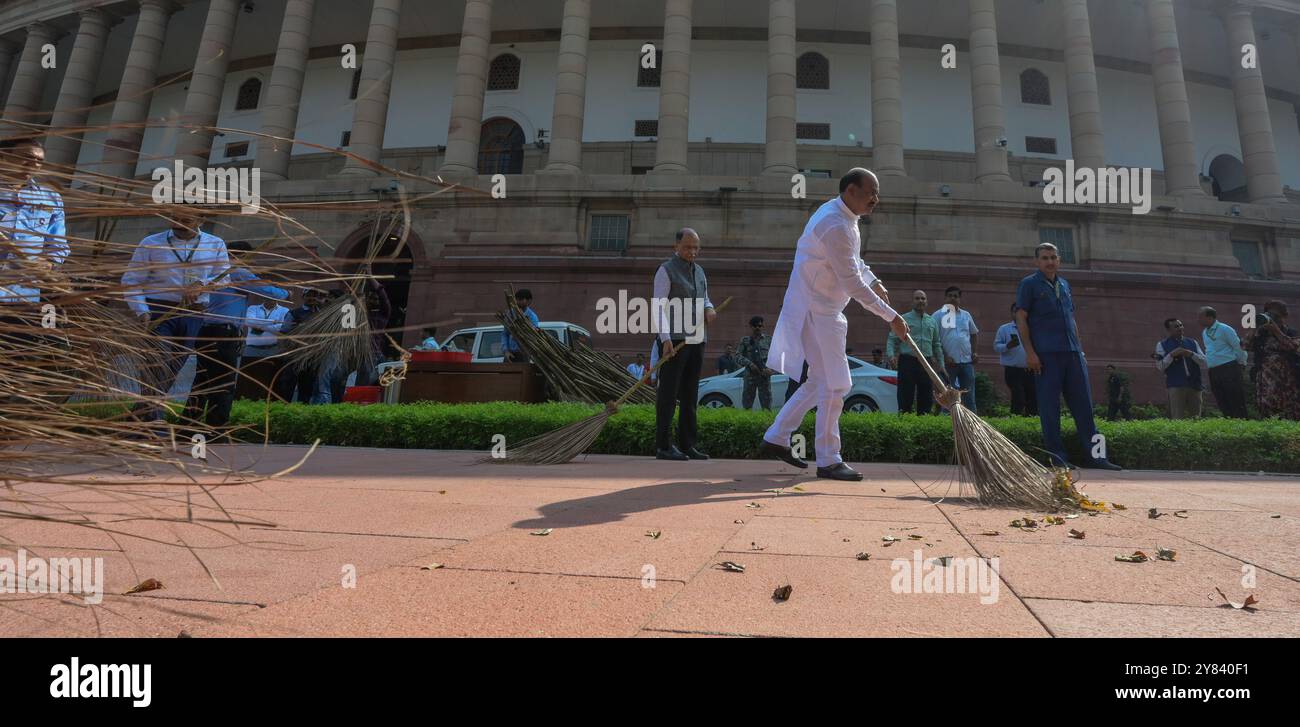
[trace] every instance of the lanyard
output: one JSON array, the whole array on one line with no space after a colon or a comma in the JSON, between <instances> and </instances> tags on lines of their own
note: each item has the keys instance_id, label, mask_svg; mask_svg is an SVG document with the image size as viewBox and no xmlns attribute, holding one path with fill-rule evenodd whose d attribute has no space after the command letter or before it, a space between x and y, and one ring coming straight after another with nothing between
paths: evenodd
<instances>
[{"instance_id":1,"label":"lanyard","mask_svg":"<svg viewBox=\"0 0 1300 727\"><path fill-rule=\"evenodd\" d=\"M193 247L188 250L188 254L183 259L177 250L174 243L174 232L169 230L167 240L170 249L174 257L183 264L189 264L193 258L197 250L201 243L201 233L197 234L195 238Z\"/></svg>"}]
</instances>

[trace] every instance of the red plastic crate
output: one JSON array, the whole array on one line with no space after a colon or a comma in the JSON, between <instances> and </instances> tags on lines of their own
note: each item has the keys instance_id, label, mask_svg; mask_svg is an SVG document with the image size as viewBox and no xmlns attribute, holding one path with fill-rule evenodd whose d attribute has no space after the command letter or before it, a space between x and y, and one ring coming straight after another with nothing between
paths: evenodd
<instances>
[{"instance_id":1,"label":"red plastic crate","mask_svg":"<svg viewBox=\"0 0 1300 727\"><path fill-rule=\"evenodd\" d=\"M381 386L349 386L345 391L343 399L344 403L367 404L381 403L383 389Z\"/></svg>"}]
</instances>

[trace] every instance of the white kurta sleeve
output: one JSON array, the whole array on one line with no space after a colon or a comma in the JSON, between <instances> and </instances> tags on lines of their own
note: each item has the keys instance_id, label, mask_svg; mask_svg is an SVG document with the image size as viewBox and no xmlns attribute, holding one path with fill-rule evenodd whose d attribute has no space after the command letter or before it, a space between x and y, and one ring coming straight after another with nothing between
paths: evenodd
<instances>
[{"instance_id":1,"label":"white kurta sleeve","mask_svg":"<svg viewBox=\"0 0 1300 727\"><path fill-rule=\"evenodd\" d=\"M843 292L859 302L865 308L887 321L892 321L898 314L872 290L864 272L860 272L860 261L857 257L853 242L847 230L842 226L837 225L826 231L823 238L828 254L828 261L838 280Z\"/></svg>"}]
</instances>

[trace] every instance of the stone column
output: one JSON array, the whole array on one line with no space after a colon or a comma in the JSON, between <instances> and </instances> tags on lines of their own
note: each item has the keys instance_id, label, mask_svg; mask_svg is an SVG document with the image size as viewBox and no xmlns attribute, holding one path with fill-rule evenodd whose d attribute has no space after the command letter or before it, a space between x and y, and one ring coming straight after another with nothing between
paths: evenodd
<instances>
[{"instance_id":1,"label":"stone column","mask_svg":"<svg viewBox=\"0 0 1300 727\"><path fill-rule=\"evenodd\" d=\"M796 48L796 21L794 0L769 0L769 28L765 156L764 173L790 176L796 171L796 119L797 115L796 82L797 59Z\"/></svg>"},{"instance_id":2,"label":"stone column","mask_svg":"<svg viewBox=\"0 0 1300 727\"><path fill-rule=\"evenodd\" d=\"M678 173L687 171L687 151L689 116L690 70L690 48L692 29L692 12L693 0L665 0L664 49L661 76L656 163L652 171L656 173Z\"/></svg>"},{"instance_id":3,"label":"stone column","mask_svg":"<svg viewBox=\"0 0 1300 727\"><path fill-rule=\"evenodd\" d=\"M47 79L54 70L43 68L41 62L43 56L42 45L55 42L56 32L53 27L42 23L36 23L27 27L27 36L19 59L16 74L4 109L3 118L11 120L30 123L35 120L35 112L39 111ZM22 130L17 127L10 127L10 130Z\"/></svg>"},{"instance_id":4,"label":"stone column","mask_svg":"<svg viewBox=\"0 0 1300 727\"><path fill-rule=\"evenodd\" d=\"M1204 195L1200 184L1187 94L1172 0L1146 0L1146 6L1153 60L1152 73L1163 157L1166 193L1170 195Z\"/></svg>"},{"instance_id":5,"label":"stone column","mask_svg":"<svg viewBox=\"0 0 1300 727\"><path fill-rule=\"evenodd\" d=\"M0 109L2 109L4 100L8 86L9 77L14 68L14 56L22 47L6 39L0 38Z\"/></svg>"},{"instance_id":6,"label":"stone column","mask_svg":"<svg viewBox=\"0 0 1300 727\"><path fill-rule=\"evenodd\" d=\"M158 67L170 16L178 7L170 0L141 0L139 13L124 71L119 85L110 123L109 137L105 146L101 171L105 175L118 178L133 178L144 133L143 125L147 120L153 89L157 84Z\"/></svg>"},{"instance_id":7,"label":"stone column","mask_svg":"<svg viewBox=\"0 0 1300 727\"><path fill-rule=\"evenodd\" d=\"M583 131L585 111L585 94L587 75L587 60L590 25L591 0L565 0L562 25L562 34L557 69L556 87L548 164L543 172L576 174L581 172Z\"/></svg>"},{"instance_id":8,"label":"stone column","mask_svg":"<svg viewBox=\"0 0 1300 727\"><path fill-rule=\"evenodd\" d=\"M92 8L81 12L80 24L52 117L51 126L58 134L49 136L46 145L47 164L76 165L82 132L72 131L85 125L94 95L94 86L102 63L104 47L110 26L108 15L100 9Z\"/></svg>"},{"instance_id":9,"label":"stone column","mask_svg":"<svg viewBox=\"0 0 1300 727\"><path fill-rule=\"evenodd\" d=\"M458 175L476 175L478 171L478 157L485 92L489 68L489 49L491 29L492 0L467 0L465 9L451 111L447 145L442 173Z\"/></svg>"},{"instance_id":10,"label":"stone column","mask_svg":"<svg viewBox=\"0 0 1300 727\"><path fill-rule=\"evenodd\" d=\"M380 161L385 131L400 22L402 0L374 0L361 73L358 96L355 102L350 151L361 159L376 163ZM340 175L376 176L379 172L367 166L358 159L348 158Z\"/></svg>"},{"instance_id":11,"label":"stone column","mask_svg":"<svg viewBox=\"0 0 1300 727\"><path fill-rule=\"evenodd\" d=\"M1005 137L1002 102L1002 87L994 0L970 0L969 30L970 34L971 79L977 182L1011 182L1007 161L1007 149L997 144L997 140Z\"/></svg>"},{"instance_id":12,"label":"stone column","mask_svg":"<svg viewBox=\"0 0 1300 727\"><path fill-rule=\"evenodd\" d=\"M901 65L898 35L897 0L872 0L870 12L872 152L874 170L878 175L897 176L905 175L901 101Z\"/></svg>"},{"instance_id":13,"label":"stone column","mask_svg":"<svg viewBox=\"0 0 1300 727\"><path fill-rule=\"evenodd\" d=\"M1247 180L1247 190L1251 203L1276 203L1285 201L1264 82L1259 64L1259 55L1252 17L1252 3L1233 1L1224 6L1222 13L1228 38L1229 63L1240 143ZM1255 48L1255 68L1243 68L1243 47L1248 44Z\"/></svg>"},{"instance_id":14,"label":"stone column","mask_svg":"<svg viewBox=\"0 0 1300 727\"><path fill-rule=\"evenodd\" d=\"M1068 106L1069 111L1072 155L1077 167L1100 168L1105 165L1105 158L1098 86L1090 24L1088 0L1063 0Z\"/></svg>"},{"instance_id":15,"label":"stone column","mask_svg":"<svg viewBox=\"0 0 1300 727\"><path fill-rule=\"evenodd\" d=\"M208 11L180 121L175 154L186 166L204 167L208 164L215 132L208 128L216 124L224 89L234 33L240 5L239 0L210 0Z\"/></svg>"},{"instance_id":16,"label":"stone column","mask_svg":"<svg viewBox=\"0 0 1300 727\"><path fill-rule=\"evenodd\" d=\"M306 66L308 58L315 0L288 0L282 22L276 55L262 116L262 133L290 140L295 136ZM293 142L262 137L256 140L257 150L255 165L266 179L280 180L287 177Z\"/></svg>"}]
</instances>

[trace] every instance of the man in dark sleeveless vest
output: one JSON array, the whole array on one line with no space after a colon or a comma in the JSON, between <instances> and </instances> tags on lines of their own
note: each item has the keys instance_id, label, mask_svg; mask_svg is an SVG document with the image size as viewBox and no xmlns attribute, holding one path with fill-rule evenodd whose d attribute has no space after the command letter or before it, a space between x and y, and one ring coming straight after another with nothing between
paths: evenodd
<instances>
[{"instance_id":1,"label":"man in dark sleeveless vest","mask_svg":"<svg viewBox=\"0 0 1300 727\"><path fill-rule=\"evenodd\" d=\"M1163 323L1169 337L1157 343L1155 353L1158 368L1165 373L1171 419L1197 418L1201 415L1203 387L1200 368L1208 362L1197 341L1183 335L1184 327L1182 322L1175 318L1169 318Z\"/></svg>"},{"instance_id":2,"label":"man in dark sleeveless vest","mask_svg":"<svg viewBox=\"0 0 1300 727\"><path fill-rule=\"evenodd\" d=\"M714 319L715 311L708 297L707 280L701 267L694 262L700 251L700 238L694 230L685 227L676 233L675 255L659 267L654 278L652 313L657 329L660 358L672 351L678 351L659 369L656 408L656 458L668 460L709 459L697 446L696 410L705 339L705 325ZM671 444L670 427L675 409L680 407L677 434L678 447Z\"/></svg>"}]
</instances>

